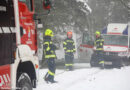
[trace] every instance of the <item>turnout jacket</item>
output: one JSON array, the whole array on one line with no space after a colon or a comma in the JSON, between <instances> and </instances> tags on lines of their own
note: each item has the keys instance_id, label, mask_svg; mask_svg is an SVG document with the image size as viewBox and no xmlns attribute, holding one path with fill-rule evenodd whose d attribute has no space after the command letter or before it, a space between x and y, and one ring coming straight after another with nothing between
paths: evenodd
<instances>
[{"instance_id":1,"label":"turnout jacket","mask_svg":"<svg viewBox=\"0 0 130 90\"><path fill-rule=\"evenodd\" d=\"M96 50L102 51L103 50L104 40L101 36L98 38L96 38L94 45L95 43Z\"/></svg>"},{"instance_id":2,"label":"turnout jacket","mask_svg":"<svg viewBox=\"0 0 130 90\"><path fill-rule=\"evenodd\" d=\"M65 53L72 53L76 51L75 46L75 44L73 40L74 39L66 38L63 43L63 46Z\"/></svg>"},{"instance_id":3,"label":"turnout jacket","mask_svg":"<svg viewBox=\"0 0 130 90\"><path fill-rule=\"evenodd\" d=\"M53 58L57 58L56 57L55 53L56 47L53 43L50 36L45 36L44 38L44 42L43 46L44 50L45 59Z\"/></svg>"}]
</instances>

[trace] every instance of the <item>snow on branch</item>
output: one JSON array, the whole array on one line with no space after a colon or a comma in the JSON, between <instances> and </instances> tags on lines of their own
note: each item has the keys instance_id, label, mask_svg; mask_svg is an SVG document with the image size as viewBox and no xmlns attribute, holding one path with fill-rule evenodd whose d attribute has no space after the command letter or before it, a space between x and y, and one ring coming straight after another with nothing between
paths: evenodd
<instances>
[{"instance_id":1,"label":"snow on branch","mask_svg":"<svg viewBox=\"0 0 130 90\"><path fill-rule=\"evenodd\" d=\"M81 10L86 13L88 13L88 10L90 14L92 11L92 10L88 4L87 5L88 0L77 0L77 2L81 2L85 5L84 6L87 10L86 12L86 10L82 8Z\"/></svg>"}]
</instances>

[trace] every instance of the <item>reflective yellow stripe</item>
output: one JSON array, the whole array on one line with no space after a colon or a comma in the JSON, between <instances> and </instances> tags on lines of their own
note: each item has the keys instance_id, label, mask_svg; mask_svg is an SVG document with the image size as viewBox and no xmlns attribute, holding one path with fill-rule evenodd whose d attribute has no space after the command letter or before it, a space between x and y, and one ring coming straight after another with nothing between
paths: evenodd
<instances>
[{"instance_id":1,"label":"reflective yellow stripe","mask_svg":"<svg viewBox=\"0 0 130 90\"><path fill-rule=\"evenodd\" d=\"M43 43L48 45L48 46L46 50L47 51L51 50L50 49L49 44L49 42L45 42Z\"/></svg>"},{"instance_id":2,"label":"reflective yellow stripe","mask_svg":"<svg viewBox=\"0 0 130 90\"><path fill-rule=\"evenodd\" d=\"M53 53L55 52L51 50L51 53Z\"/></svg>"},{"instance_id":3,"label":"reflective yellow stripe","mask_svg":"<svg viewBox=\"0 0 130 90\"><path fill-rule=\"evenodd\" d=\"M52 44L52 42L49 43Z\"/></svg>"},{"instance_id":4,"label":"reflective yellow stripe","mask_svg":"<svg viewBox=\"0 0 130 90\"><path fill-rule=\"evenodd\" d=\"M100 40L103 41L104 41L104 39Z\"/></svg>"},{"instance_id":5,"label":"reflective yellow stripe","mask_svg":"<svg viewBox=\"0 0 130 90\"><path fill-rule=\"evenodd\" d=\"M77 50L75 48L72 50Z\"/></svg>"},{"instance_id":6,"label":"reflective yellow stripe","mask_svg":"<svg viewBox=\"0 0 130 90\"><path fill-rule=\"evenodd\" d=\"M50 49L49 45L46 50L49 51Z\"/></svg>"},{"instance_id":7,"label":"reflective yellow stripe","mask_svg":"<svg viewBox=\"0 0 130 90\"><path fill-rule=\"evenodd\" d=\"M96 42L100 41L101 40L96 40Z\"/></svg>"},{"instance_id":8,"label":"reflective yellow stripe","mask_svg":"<svg viewBox=\"0 0 130 90\"><path fill-rule=\"evenodd\" d=\"M62 43L65 45L67 45L67 43L65 42Z\"/></svg>"},{"instance_id":9,"label":"reflective yellow stripe","mask_svg":"<svg viewBox=\"0 0 130 90\"><path fill-rule=\"evenodd\" d=\"M104 41L104 39L98 39L100 40L96 40L96 42L100 41Z\"/></svg>"},{"instance_id":10,"label":"reflective yellow stripe","mask_svg":"<svg viewBox=\"0 0 130 90\"><path fill-rule=\"evenodd\" d=\"M71 50L67 50L66 52L71 52Z\"/></svg>"},{"instance_id":11,"label":"reflective yellow stripe","mask_svg":"<svg viewBox=\"0 0 130 90\"><path fill-rule=\"evenodd\" d=\"M44 44L48 44L49 46L49 42L44 42Z\"/></svg>"},{"instance_id":12,"label":"reflective yellow stripe","mask_svg":"<svg viewBox=\"0 0 130 90\"><path fill-rule=\"evenodd\" d=\"M103 50L103 48L98 48L95 50Z\"/></svg>"},{"instance_id":13,"label":"reflective yellow stripe","mask_svg":"<svg viewBox=\"0 0 130 90\"><path fill-rule=\"evenodd\" d=\"M48 73L53 76L56 75L54 73L49 70Z\"/></svg>"},{"instance_id":14,"label":"reflective yellow stripe","mask_svg":"<svg viewBox=\"0 0 130 90\"><path fill-rule=\"evenodd\" d=\"M65 64L65 66L73 66L73 64Z\"/></svg>"},{"instance_id":15,"label":"reflective yellow stripe","mask_svg":"<svg viewBox=\"0 0 130 90\"><path fill-rule=\"evenodd\" d=\"M65 46L64 49L67 49Z\"/></svg>"},{"instance_id":16,"label":"reflective yellow stripe","mask_svg":"<svg viewBox=\"0 0 130 90\"><path fill-rule=\"evenodd\" d=\"M68 40L65 42L74 42L72 40Z\"/></svg>"},{"instance_id":17,"label":"reflective yellow stripe","mask_svg":"<svg viewBox=\"0 0 130 90\"><path fill-rule=\"evenodd\" d=\"M95 47L96 46L96 42L94 42Z\"/></svg>"},{"instance_id":18,"label":"reflective yellow stripe","mask_svg":"<svg viewBox=\"0 0 130 90\"><path fill-rule=\"evenodd\" d=\"M100 61L99 64L103 64L104 62L105 61Z\"/></svg>"},{"instance_id":19,"label":"reflective yellow stripe","mask_svg":"<svg viewBox=\"0 0 130 90\"><path fill-rule=\"evenodd\" d=\"M45 55L45 58L55 58L57 56L55 55Z\"/></svg>"},{"instance_id":20,"label":"reflective yellow stripe","mask_svg":"<svg viewBox=\"0 0 130 90\"><path fill-rule=\"evenodd\" d=\"M100 43L101 47L103 44L104 43Z\"/></svg>"},{"instance_id":21,"label":"reflective yellow stripe","mask_svg":"<svg viewBox=\"0 0 130 90\"><path fill-rule=\"evenodd\" d=\"M73 50L68 50L65 52L73 52Z\"/></svg>"}]
</instances>

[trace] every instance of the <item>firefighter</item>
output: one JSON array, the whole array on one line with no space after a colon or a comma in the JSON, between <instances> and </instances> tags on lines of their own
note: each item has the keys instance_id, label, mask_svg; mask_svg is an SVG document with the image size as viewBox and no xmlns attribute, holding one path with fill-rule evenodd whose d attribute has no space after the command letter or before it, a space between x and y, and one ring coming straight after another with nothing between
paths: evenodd
<instances>
[{"instance_id":1,"label":"firefighter","mask_svg":"<svg viewBox=\"0 0 130 90\"><path fill-rule=\"evenodd\" d=\"M101 36L101 33L98 31L95 32L96 38L95 43L94 44L96 48L96 55L98 60L98 64L102 67L100 68L104 68L104 63L103 54L103 50L104 40Z\"/></svg>"},{"instance_id":2,"label":"firefighter","mask_svg":"<svg viewBox=\"0 0 130 90\"><path fill-rule=\"evenodd\" d=\"M47 61L48 67L48 71L45 76L44 79L47 83L51 82L52 83L56 83L56 81L54 79L55 71L56 69L55 64L55 60L56 56L55 53L56 47L53 43L51 39L52 36L53 38L53 34L52 30L48 29L46 29L45 33L44 42L44 46L43 44L44 49L45 59Z\"/></svg>"},{"instance_id":3,"label":"firefighter","mask_svg":"<svg viewBox=\"0 0 130 90\"><path fill-rule=\"evenodd\" d=\"M73 65L74 53L76 52L74 40L72 38L72 32L70 31L68 32L67 33L67 38L64 40L63 45L64 50L65 54L65 64L66 70L71 70L69 71L73 70Z\"/></svg>"}]
</instances>

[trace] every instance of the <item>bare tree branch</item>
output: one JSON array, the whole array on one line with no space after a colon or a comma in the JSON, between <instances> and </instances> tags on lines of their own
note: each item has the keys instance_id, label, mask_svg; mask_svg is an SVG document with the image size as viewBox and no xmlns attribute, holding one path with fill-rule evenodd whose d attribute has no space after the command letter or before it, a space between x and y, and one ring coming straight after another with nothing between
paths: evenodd
<instances>
[{"instance_id":1,"label":"bare tree branch","mask_svg":"<svg viewBox=\"0 0 130 90\"><path fill-rule=\"evenodd\" d=\"M126 8L130 9L130 7L126 4L124 0L120 0L120 1Z\"/></svg>"}]
</instances>

